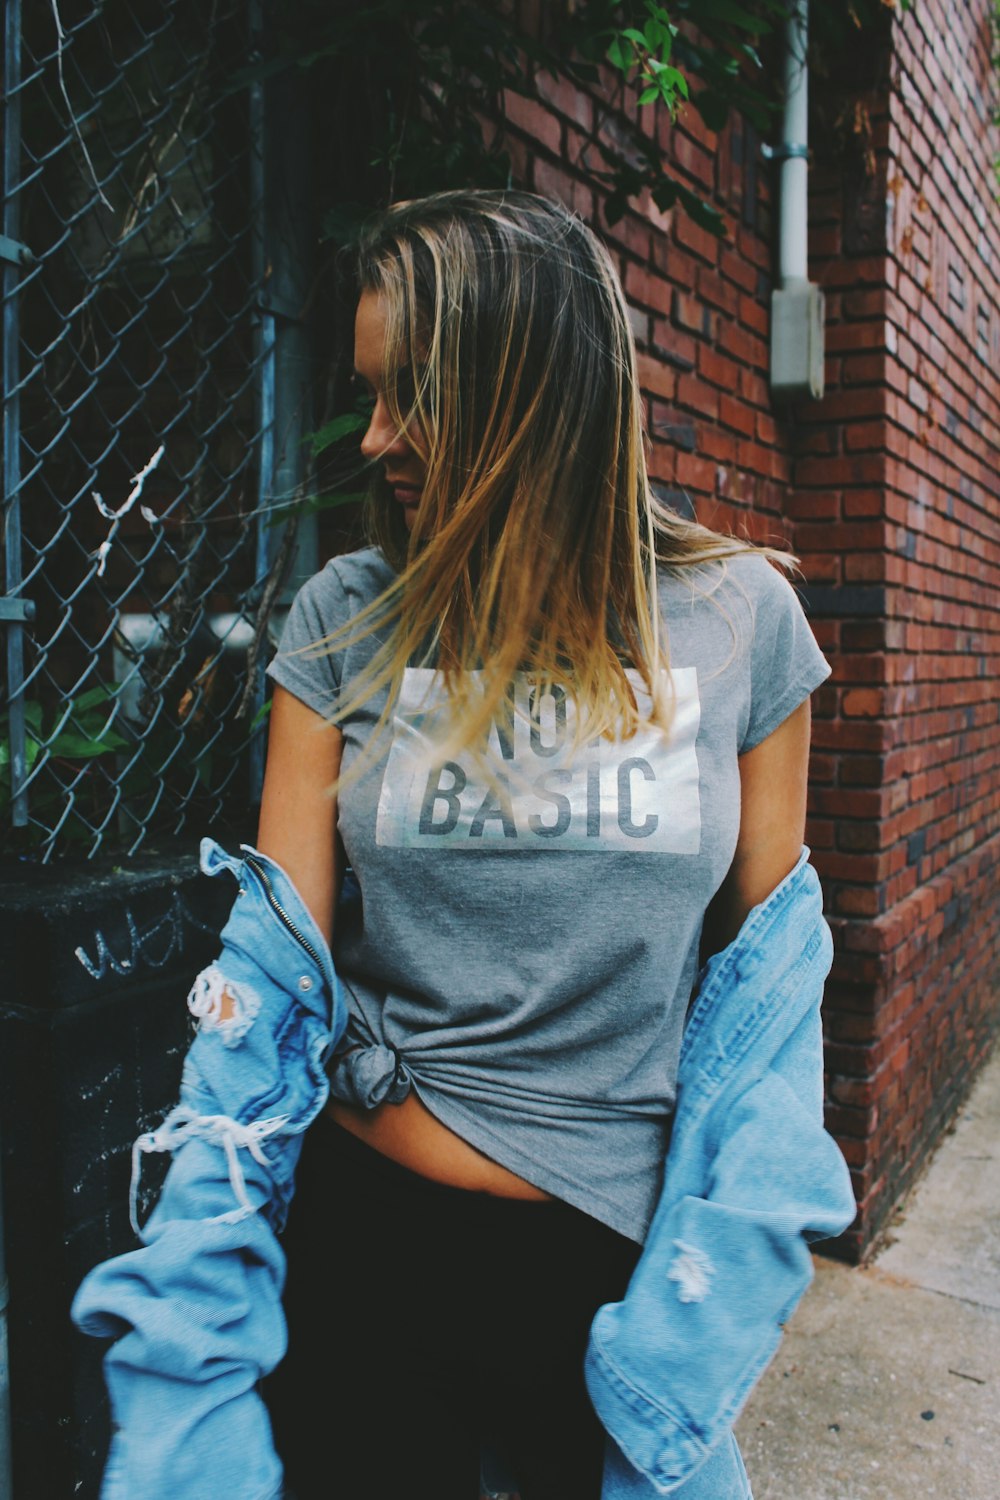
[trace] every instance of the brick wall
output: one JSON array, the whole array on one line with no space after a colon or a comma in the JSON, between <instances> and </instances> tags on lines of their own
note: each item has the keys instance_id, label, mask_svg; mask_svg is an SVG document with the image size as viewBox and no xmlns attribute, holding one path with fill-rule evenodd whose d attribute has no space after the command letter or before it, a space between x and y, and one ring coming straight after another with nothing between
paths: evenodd
<instances>
[{"instance_id":1,"label":"brick wall","mask_svg":"<svg viewBox=\"0 0 1000 1500\"><path fill-rule=\"evenodd\" d=\"M806 608L835 673L816 698L809 830L838 946L827 998L829 1121L852 1165L860 1216L837 1248L853 1258L869 1249L962 1098L998 1020L1000 738L996 692L1000 586L1000 211L994 198L996 80L990 65L990 0L919 0L914 12L894 15L846 69L849 93L835 75L813 85L817 119L836 122L818 146L811 178L810 273L827 295L826 392L823 401L775 410L766 387L773 228L771 176L752 128L736 120L716 139L690 108L676 125L648 106L641 119L689 184L724 210L731 232L721 243L680 214L662 215L649 203L608 227L594 183L594 131L621 140L621 121L602 95L539 78L537 100L507 99L506 127L519 183L564 200L596 225L617 256L633 311L656 485L674 504L709 524L790 546L802 559Z\"/></svg>"},{"instance_id":2,"label":"brick wall","mask_svg":"<svg viewBox=\"0 0 1000 1500\"><path fill-rule=\"evenodd\" d=\"M866 273L834 300L831 352L836 393L807 418L830 437L839 480L829 507L829 575L844 601L863 588L870 613L832 612L827 628L836 644L835 677L818 726L817 811L834 820L818 860L831 898L839 955L827 1002L832 1120L853 1167L861 1215L844 1248L857 1253L876 1236L965 1094L998 1018L1000 771L997 690L1000 638L1000 223L992 166L998 147L989 0L919 0L913 11L893 18L888 84L873 111L874 189L862 194L874 209L861 217L869 245L844 243L850 214L841 213L841 265L862 264ZM836 369L839 332L850 349ZM837 254L835 224L827 252Z\"/></svg>"},{"instance_id":3,"label":"brick wall","mask_svg":"<svg viewBox=\"0 0 1000 1500\"><path fill-rule=\"evenodd\" d=\"M508 94L505 126L519 184L564 201L595 225L615 254L631 306L651 444L651 474L661 493L711 526L742 529L755 537L791 546L792 537L786 505L792 458L786 432L771 410L767 386L771 246L770 171L763 164L754 130L735 120L720 139L706 130L695 110L688 108L675 126L663 110L649 105L640 114L645 132L656 137L684 182L726 212L731 234L723 243L681 213L661 214L649 200L609 227L592 171L603 164L592 139L596 132L616 145L623 144L622 116L608 105L615 82L609 72L603 92L592 95L540 76L537 102Z\"/></svg>"}]
</instances>

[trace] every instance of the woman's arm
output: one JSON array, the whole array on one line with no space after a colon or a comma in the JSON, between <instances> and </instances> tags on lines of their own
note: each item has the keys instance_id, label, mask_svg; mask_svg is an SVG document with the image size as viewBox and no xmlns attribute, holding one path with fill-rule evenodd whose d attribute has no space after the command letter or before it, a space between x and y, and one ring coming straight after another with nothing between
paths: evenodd
<instances>
[{"instance_id":1,"label":"woman's arm","mask_svg":"<svg viewBox=\"0 0 1000 1500\"><path fill-rule=\"evenodd\" d=\"M740 831L732 864L706 915L702 951L705 959L734 939L751 908L763 901L798 862L805 826L810 727L810 704L808 698L763 741L740 757L741 805Z\"/></svg>"},{"instance_id":2,"label":"woman's arm","mask_svg":"<svg viewBox=\"0 0 1000 1500\"><path fill-rule=\"evenodd\" d=\"M280 686L275 686L271 711L268 747L258 834L258 849L275 860L287 872L327 941L331 942L334 911L344 864L336 829L337 803L330 790L339 773L343 739L341 731Z\"/></svg>"}]
</instances>

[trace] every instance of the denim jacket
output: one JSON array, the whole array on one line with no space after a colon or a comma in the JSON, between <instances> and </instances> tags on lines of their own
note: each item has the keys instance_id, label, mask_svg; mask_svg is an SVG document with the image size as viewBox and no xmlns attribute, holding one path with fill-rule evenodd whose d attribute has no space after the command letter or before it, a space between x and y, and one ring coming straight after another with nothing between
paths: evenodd
<instances>
[{"instance_id":1,"label":"denim jacket","mask_svg":"<svg viewBox=\"0 0 1000 1500\"><path fill-rule=\"evenodd\" d=\"M346 1024L346 1009L327 944L284 870L252 848L241 862L204 839L200 859L205 874L233 873L240 889L222 936L223 952L195 981L188 1004L201 1024L184 1064L180 1101L158 1129L137 1139L133 1154L132 1222L144 1244L93 1269L73 1300L73 1319L84 1332L115 1339L104 1359L114 1429L101 1494L110 1500L278 1500L284 1482L257 1382L274 1368L286 1350L286 1331L280 1301L286 1264L277 1236L287 1214L303 1132L321 1110L329 1089L323 1065ZM161 1151L174 1153L158 1205L140 1232L134 1213L141 1155ZM222 1020L223 990L232 1004L232 1015Z\"/></svg>"},{"instance_id":2,"label":"denim jacket","mask_svg":"<svg viewBox=\"0 0 1000 1500\"><path fill-rule=\"evenodd\" d=\"M188 1002L201 1024L185 1063L180 1102L158 1129L139 1138L134 1149L133 1194L143 1153L168 1150L174 1155L159 1202L140 1234L143 1247L100 1264L85 1279L74 1302L73 1317L82 1331L115 1339L104 1360L114 1426L101 1500L278 1500L283 1480L257 1383L285 1353L285 1331L280 1303L285 1261L277 1238L291 1195L302 1134L328 1096L323 1064L343 1030L346 1012L327 945L286 874L270 859L249 848L241 862L205 839L201 867L212 876L226 869L238 877L241 891L222 935L223 953L196 980ZM623 1301L598 1310L585 1368L591 1396L609 1436L602 1500L643 1500L668 1491L684 1500L743 1500L751 1494L730 1426L812 1274L805 1239L840 1232L855 1211L844 1162L822 1126L822 1061L818 1003L832 948L815 877L804 852L797 868L748 918L735 941L707 965L687 1026L681 1057L677 1110L662 1196L642 1255ZM220 1019L223 989L233 1002L231 1017Z\"/></svg>"},{"instance_id":3,"label":"denim jacket","mask_svg":"<svg viewBox=\"0 0 1000 1500\"><path fill-rule=\"evenodd\" d=\"M686 1024L679 1064L677 1106L660 1199L643 1251L622 1302L601 1307L594 1320L586 1360L588 1391L609 1437L602 1500L641 1500L668 1493L689 1500L743 1500L750 1492L730 1429L753 1385L776 1350L783 1325L813 1276L808 1242L842 1232L854 1218L855 1206L846 1163L823 1125L823 1075L820 1000L833 953L818 880L805 848L796 867L747 918L735 940L706 964Z\"/></svg>"}]
</instances>

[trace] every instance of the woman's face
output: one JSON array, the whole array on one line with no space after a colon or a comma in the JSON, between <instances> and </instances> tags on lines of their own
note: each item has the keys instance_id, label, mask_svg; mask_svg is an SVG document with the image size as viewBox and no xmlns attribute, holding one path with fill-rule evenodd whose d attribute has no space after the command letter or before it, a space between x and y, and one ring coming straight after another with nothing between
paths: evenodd
<instances>
[{"instance_id":1,"label":"woman's face","mask_svg":"<svg viewBox=\"0 0 1000 1500\"><path fill-rule=\"evenodd\" d=\"M415 521L426 472L426 464L416 447L417 437L411 428L400 431L392 418L386 403L383 381L384 362L387 332L387 309L382 293L366 290L361 295L356 313L354 362L356 379L375 402L369 424L361 443L361 453L368 461L382 463L385 478L395 502L401 506L406 528L411 531Z\"/></svg>"}]
</instances>

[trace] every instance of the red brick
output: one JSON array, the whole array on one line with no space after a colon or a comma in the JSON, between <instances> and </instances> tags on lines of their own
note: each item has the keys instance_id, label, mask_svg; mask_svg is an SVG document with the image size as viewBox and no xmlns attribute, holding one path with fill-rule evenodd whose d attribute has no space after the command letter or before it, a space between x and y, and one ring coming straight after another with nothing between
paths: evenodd
<instances>
[{"instance_id":1,"label":"red brick","mask_svg":"<svg viewBox=\"0 0 1000 1500\"><path fill-rule=\"evenodd\" d=\"M651 255L655 256L655 247L665 237L651 233L649 224L633 211L626 212L614 225L607 224L603 211L603 201L607 196L607 191L596 194L602 204L597 221L601 238L613 245L620 245L632 256L643 262L650 260Z\"/></svg>"},{"instance_id":2,"label":"red brick","mask_svg":"<svg viewBox=\"0 0 1000 1500\"><path fill-rule=\"evenodd\" d=\"M672 317L675 324L693 333L700 339L715 341L719 322L718 316L694 295L686 292L675 290L672 299Z\"/></svg>"},{"instance_id":3,"label":"red brick","mask_svg":"<svg viewBox=\"0 0 1000 1500\"><path fill-rule=\"evenodd\" d=\"M719 309L726 317L735 318L738 314L741 293L737 287L721 279L717 271L699 268L697 275L697 286L699 294L705 302Z\"/></svg>"},{"instance_id":4,"label":"red brick","mask_svg":"<svg viewBox=\"0 0 1000 1500\"><path fill-rule=\"evenodd\" d=\"M673 363L675 368L692 369L696 362L698 344L690 334L679 331L664 319L653 316L652 331L653 345L663 350Z\"/></svg>"},{"instance_id":5,"label":"red brick","mask_svg":"<svg viewBox=\"0 0 1000 1500\"><path fill-rule=\"evenodd\" d=\"M885 504L885 494L881 488L868 491L860 489L849 489L843 493L843 510L845 518L849 519L877 517L883 515Z\"/></svg>"},{"instance_id":6,"label":"red brick","mask_svg":"<svg viewBox=\"0 0 1000 1500\"><path fill-rule=\"evenodd\" d=\"M696 451L713 459L716 463L733 467L738 461L738 440L735 434L722 428L708 424L699 424L699 440L696 446Z\"/></svg>"},{"instance_id":7,"label":"red brick","mask_svg":"<svg viewBox=\"0 0 1000 1500\"><path fill-rule=\"evenodd\" d=\"M559 201L588 221L594 217L594 194L592 188L580 178L573 176L562 168L541 158L535 158L533 166L534 189L545 197Z\"/></svg>"},{"instance_id":8,"label":"red brick","mask_svg":"<svg viewBox=\"0 0 1000 1500\"><path fill-rule=\"evenodd\" d=\"M728 392L737 388L740 365L706 344L699 345L697 363L699 374L710 383Z\"/></svg>"},{"instance_id":9,"label":"red brick","mask_svg":"<svg viewBox=\"0 0 1000 1500\"><path fill-rule=\"evenodd\" d=\"M885 427L881 420L864 423L847 423L844 430L845 444L848 452L863 450L879 450L885 445Z\"/></svg>"},{"instance_id":10,"label":"red brick","mask_svg":"<svg viewBox=\"0 0 1000 1500\"><path fill-rule=\"evenodd\" d=\"M841 377L845 385L872 384L879 382L884 376L886 365L884 357L880 354L872 353L866 353L855 355L846 355L841 362Z\"/></svg>"},{"instance_id":11,"label":"red brick","mask_svg":"<svg viewBox=\"0 0 1000 1500\"><path fill-rule=\"evenodd\" d=\"M677 378L676 403L681 409L692 409L704 416L714 419L718 418L719 406L719 396L717 391L698 378L690 375L682 374Z\"/></svg>"},{"instance_id":12,"label":"red brick","mask_svg":"<svg viewBox=\"0 0 1000 1500\"><path fill-rule=\"evenodd\" d=\"M740 298L739 313L739 321L763 337L768 336L770 324L769 309L756 299L743 294Z\"/></svg>"},{"instance_id":13,"label":"red brick","mask_svg":"<svg viewBox=\"0 0 1000 1500\"><path fill-rule=\"evenodd\" d=\"M867 388L828 391L821 402L810 403L807 409L817 417L829 420L847 420L880 416L885 412L887 399L884 387L878 386Z\"/></svg>"},{"instance_id":14,"label":"red brick","mask_svg":"<svg viewBox=\"0 0 1000 1500\"><path fill-rule=\"evenodd\" d=\"M640 304L664 315L670 312L672 294L670 285L661 275L651 270L646 266L629 259L625 264L624 283L627 296L633 303Z\"/></svg>"},{"instance_id":15,"label":"red brick","mask_svg":"<svg viewBox=\"0 0 1000 1500\"><path fill-rule=\"evenodd\" d=\"M840 518L842 505L842 498L839 492L803 489L791 491L786 500L785 513L794 520L833 521Z\"/></svg>"},{"instance_id":16,"label":"red brick","mask_svg":"<svg viewBox=\"0 0 1000 1500\"><path fill-rule=\"evenodd\" d=\"M866 888L845 887L838 889L834 898L834 905L837 912L847 915L866 916L876 916L880 909L879 895L877 891Z\"/></svg>"},{"instance_id":17,"label":"red brick","mask_svg":"<svg viewBox=\"0 0 1000 1500\"><path fill-rule=\"evenodd\" d=\"M833 788L818 787L815 791L814 802L817 812L837 817L880 818L884 807L884 792L868 790L848 790L841 787Z\"/></svg>"},{"instance_id":18,"label":"red brick","mask_svg":"<svg viewBox=\"0 0 1000 1500\"><path fill-rule=\"evenodd\" d=\"M843 553L878 549L884 541L884 529L880 522L866 521L847 521L831 525L800 524L796 530L796 542L805 549L826 551L833 550ZM800 478L802 469L805 465L800 465L798 471ZM821 470L823 465L817 461Z\"/></svg>"},{"instance_id":19,"label":"red brick","mask_svg":"<svg viewBox=\"0 0 1000 1500\"><path fill-rule=\"evenodd\" d=\"M846 351L881 350L885 348L885 326L881 324L843 324L830 327L826 332L825 347L828 352L841 354Z\"/></svg>"},{"instance_id":20,"label":"red brick","mask_svg":"<svg viewBox=\"0 0 1000 1500\"><path fill-rule=\"evenodd\" d=\"M535 87L542 100L555 110L571 119L587 133L593 129L593 102L587 94L563 77L556 77L541 70L535 77Z\"/></svg>"},{"instance_id":21,"label":"red brick","mask_svg":"<svg viewBox=\"0 0 1000 1500\"><path fill-rule=\"evenodd\" d=\"M661 361L650 355L640 353L637 357L637 367L640 387L666 399L673 399L677 386L677 376L675 371Z\"/></svg>"},{"instance_id":22,"label":"red brick","mask_svg":"<svg viewBox=\"0 0 1000 1500\"><path fill-rule=\"evenodd\" d=\"M693 180L692 184L696 190L710 195L714 187L714 154L693 141L689 137L683 130L675 128L671 134L670 145L670 160L684 175Z\"/></svg>"},{"instance_id":23,"label":"red brick","mask_svg":"<svg viewBox=\"0 0 1000 1500\"><path fill-rule=\"evenodd\" d=\"M849 555L844 558L844 577L846 582L864 582L871 583L880 582L886 579L888 571L888 561L884 553L873 552L868 554L857 554Z\"/></svg>"},{"instance_id":24,"label":"red brick","mask_svg":"<svg viewBox=\"0 0 1000 1500\"><path fill-rule=\"evenodd\" d=\"M509 124L518 128L556 155L562 155L563 131L562 124L543 103L526 97L506 89L504 96L504 117Z\"/></svg>"},{"instance_id":25,"label":"red brick","mask_svg":"<svg viewBox=\"0 0 1000 1500\"><path fill-rule=\"evenodd\" d=\"M768 355L767 346L763 339L748 330L732 319L720 319L718 331L718 340L720 347L742 363L763 369L767 367Z\"/></svg>"},{"instance_id":26,"label":"red brick","mask_svg":"<svg viewBox=\"0 0 1000 1500\"><path fill-rule=\"evenodd\" d=\"M755 423L753 410L744 403L724 393L720 396L719 409L720 421L728 427L749 437L754 435ZM762 472L770 472L768 461L757 458L755 465ZM760 449L760 445L754 445L753 451L755 455Z\"/></svg>"},{"instance_id":27,"label":"red brick","mask_svg":"<svg viewBox=\"0 0 1000 1500\"><path fill-rule=\"evenodd\" d=\"M719 259L720 242L714 235L696 225L687 215L679 215L675 222L674 233L678 243L696 257L708 265L715 265Z\"/></svg>"},{"instance_id":28,"label":"red brick","mask_svg":"<svg viewBox=\"0 0 1000 1500\"><path fill-rule=\"evenodd\" d=\"M869 485L882 481L885 473L884 459L880 453L850 455L834 459L821 458L804 460L797 468L798 483L806 485L815 483L823 487L835 485Z\"/></svg>"},{"instance_id":29,"label":"red brick","mask_svg":"<svg viewBox=\"0 0 1000 1500\"><path fill-rule=\"evenodd\" d=\"M720 267L722 275L728 280L734 283L746 293L752 294L756 291L757 273L755 266L741 253L728 246L723 246L720 256Z\"/></svg>"},{"instance_id":30,"label":"red brick","mask_svg":"<svg viewBox=\"0 0 1000 1500\"><path fill-rule=\"evenodd\" d=\"M713 492L715 480L715 465L710 461L693 454L681 452L677 454L676 471L678 482L684 487L708 493Z\"/></svg>"}]
</instances>

